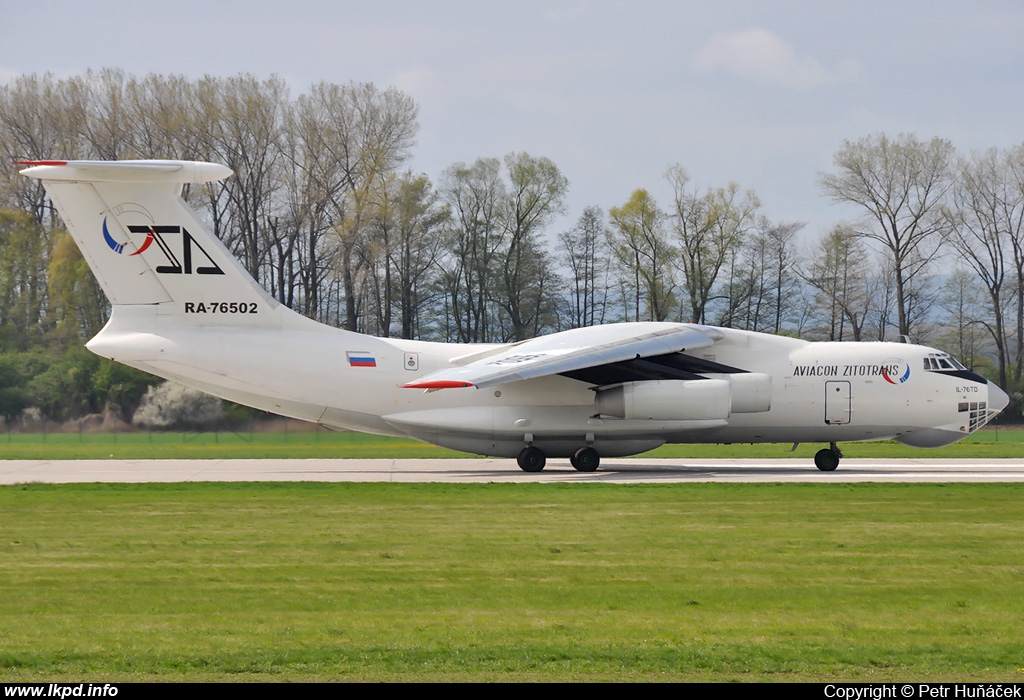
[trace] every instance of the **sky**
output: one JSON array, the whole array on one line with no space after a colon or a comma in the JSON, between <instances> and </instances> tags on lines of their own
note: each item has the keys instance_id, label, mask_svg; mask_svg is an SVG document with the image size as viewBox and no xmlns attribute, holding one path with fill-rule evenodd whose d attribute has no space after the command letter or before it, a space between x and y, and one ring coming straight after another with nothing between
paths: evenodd
<instances>
[{"instance_id":1,"label":"sky","mask_svg":"<svg viewBox=\"0 0 1024 700\"><path fill-rule=\"evenodd\" d=\"M948 138L964 155L973 150L1011 147L1024 141L1024 3L1009 0L820 2L724 0L701 2L589 0L306 2L302 0L177 0L173 3L1 0L4 32L0 33L0 83L18 75L51 72L59 78L114 66L137 76L149 74L281 76L296 97L315 82L371 82L380 88L395 86L418 101L420 127L410 167L436 180L449 165L519 151L552 159L571 183L566 214L554 227L568 228L587 205L623 205L635 188L647 188L664 209L670 205L671 189L663 175L670 166L681 163L700 190L733 182L758 193L764 214L776 222L806 222L805 237L816 237L859 211L824 198L818 180L844 142L880 133Z\"/></svg>"}]
</instances>

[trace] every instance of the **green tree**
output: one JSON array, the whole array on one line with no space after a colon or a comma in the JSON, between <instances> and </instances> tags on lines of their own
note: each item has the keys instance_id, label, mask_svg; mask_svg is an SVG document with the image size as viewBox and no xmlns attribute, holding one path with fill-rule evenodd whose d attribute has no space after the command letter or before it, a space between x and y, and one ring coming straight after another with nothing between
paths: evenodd
<instances>
[{"instance_id":1,"label":"green tree","mask_svg":"<svg viewBox=\"0 0 1024 700\"><path fill-rule=\"evenodd\" d=\"M57 331L63 333L69 342L89 338L99 332L109 315L109 303L73 238L67 232L57 232L48 267L48 288L50 314L55 318Z\"/></svg>"},{"instance_id":2,"label":"green tree","mask_svg":"<svg viewBox=\"0 0 1024 700\"><path fill-rule=\"evenodd\" d=\"M40 371L39 363L30 361L27 353L1 353L0 358L0 413L8 423L15 419L24 409L30 405L30 399L27 389L28 380L33 374Z\"/></svg>"},{"instance_id":3,"label":"green tree","mask_svg":"<svg viewBox=\"0 0 1024 700\"><path fill-rule=\"evenodd\" d=\"M651 195L645 189L637 189L623 206L610 208L609 216L612 227L612 246L614 255L627 274L633 278L635 292L633 320L663 321L670 315L675 300L673 295L675 284L672 274L672 265L677 251L669 242L664 231L664 215Z\"/></svg>"},{"instance_id":4,"label":"green tree","mask_svg":"<svg viewBox=\"0 0 1024 700\"><path fill-rule=\"evenodd\" d=\"M35 372L25 383L29 405L39 408L48 419L59 421L69 420L91 413L100 413L108 409L119 414L123 420L129 420L149 386L160 381L156 378L134 369L94 355L82 346L73 346L55 360L35 360Z\"/></svg>"},{"instance_id":5,"label":"green tree","mask_svg":"<svg viewBox=\"0 0 1024 700\"><path fill-rule=\"evenodd\" d=\"M27 212L21 211L16 212L0 210L0 348L8 350L25 350L37 344L42 339L44 318L47 310L47 261L49 253L49 238L43 228Z\"/></svg>"}]
</instances>

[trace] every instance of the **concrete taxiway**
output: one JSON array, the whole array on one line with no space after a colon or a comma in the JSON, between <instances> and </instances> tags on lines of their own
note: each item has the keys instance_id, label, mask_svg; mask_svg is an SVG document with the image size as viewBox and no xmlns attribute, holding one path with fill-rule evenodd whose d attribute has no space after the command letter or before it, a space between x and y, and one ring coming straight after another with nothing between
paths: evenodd
<instances>
[{"instance_id":1,"label":"concrete taxiway","mask_svg":"<svg viewBox=\"0 0 1024 700\"><path fill-rule=\"evenodd\" d=\"M1024 460L961 460L915 459L892 460L844 459L837 472L819 472L808 459L749 460L737 459L620 459L603 461L600 469L592 473L578 473L564 460L551 460L541 473L523 473L511 459L462 459L390 459L80 460L69 461L21 460L0 461L0 484L39 483L138 483L280 481L345 482L540 483L590 482L621 483L739 482L1024 482Z\"/></svg>"}]
</instances>

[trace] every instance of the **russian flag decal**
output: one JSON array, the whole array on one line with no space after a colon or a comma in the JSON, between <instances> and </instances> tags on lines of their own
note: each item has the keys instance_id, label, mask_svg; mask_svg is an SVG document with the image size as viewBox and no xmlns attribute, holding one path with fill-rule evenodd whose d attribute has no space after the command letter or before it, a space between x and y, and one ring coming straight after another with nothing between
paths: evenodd
<instances>
[{"instance_id":1,"label":"russian flag decal","mask_svg":"<svg viewBox=\"0 0 1024 700\"><path fill-rule=\"evenodd\" d=\"M349 365L352 367L376 367L376 361L374 356L364 351L360 352L354 351L346 352Z\"/></svg>"}]
</instances>

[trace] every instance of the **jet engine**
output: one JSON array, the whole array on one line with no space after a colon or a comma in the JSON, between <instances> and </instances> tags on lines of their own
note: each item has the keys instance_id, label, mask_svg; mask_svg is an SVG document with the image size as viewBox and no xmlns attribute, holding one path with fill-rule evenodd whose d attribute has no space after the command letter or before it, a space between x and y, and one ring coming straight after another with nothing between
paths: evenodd
<instances>
[{"instance_id":1,"label":"jet engine","mask_svg":"<svg viewBox=\"0 0 1024 700\"><path fill-rule=\"evenodd\" d=\"M693 380L660 380L629 382L599 389L595 397L595 408L600 415L626 419L685 420L726 419L733 413L763 412L771 408L771 377L761 373L738 374L718 374L713 378Z\"/></svg>"},{"instance_id":2,"label":"jet engine","mask_svg":"<svg viewBox=\"0 0 1024 700\"><path fill-rule=\"evenodd\" d=\"M628 419L678 420L724 419L729 417L731 399L730 383L726 380L714 379L710 380L662 380L630 382L599 390L595 398L595 406L600 415Z\"/></svg>"},{"instance_id":3,"label":"jet engine","mask_svg":"<svg viewBox=\"0 0 1024 700\"><path fill-rule=\"evenodd\" d=\"M754 413L768 411L771 406L771 375L764 373L749 372L747 373L721 374L711 374L705 375L712 379L721 379L726 380L730 383L731 391L731 413Z\"/></svg>"}]
</instances>

